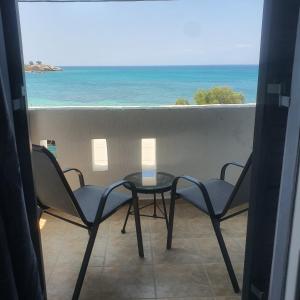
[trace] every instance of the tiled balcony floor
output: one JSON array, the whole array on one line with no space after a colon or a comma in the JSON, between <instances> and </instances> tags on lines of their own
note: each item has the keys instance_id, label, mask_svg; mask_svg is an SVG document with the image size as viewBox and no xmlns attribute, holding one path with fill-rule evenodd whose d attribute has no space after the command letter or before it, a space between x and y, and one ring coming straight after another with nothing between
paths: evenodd
<instances>
[{"instance_id":1,"label":"tiled balcony floor","mask_svg":"<svg viewBox=\"0 0 300 300\"><path fill-rule=\"evenodd\" d=\"M164 220L141 217L142 222L145 256L144 260L138 257L133 217L129 221L126 234L121 234L120 230L123 223L127 207L122 209L100 226L98 235L83 286L80 299L102 299L113 300L132 299L215 300L224 300L241 299L233 291L208 217L187 203L179 203L176 208L174 228L173 250L166 251L166 229ZM87 231L78 227L57 219L48 215L42 215L47 222L42 230L42 240L44 254L48 299L70 299L73 291L82 260L88 237ZM243 214L232 219L225 221L220 225L235 269L241 286L243 265L246 223L247 214Z\"/></svg>"}]
</instances>

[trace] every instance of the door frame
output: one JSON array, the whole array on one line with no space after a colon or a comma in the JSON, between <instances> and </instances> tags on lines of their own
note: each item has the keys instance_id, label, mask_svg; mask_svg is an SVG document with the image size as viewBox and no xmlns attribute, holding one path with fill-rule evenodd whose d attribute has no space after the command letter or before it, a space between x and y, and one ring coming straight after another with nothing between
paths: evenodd
<instances>
[{"instance_id":1,"label":"door frame","mask_svg":"<svg viewBox=\"0 0 300 300\"><path fill-rule=\"evenodd\" d=\"M243 300L254 299L268 300L271 277L272 264L275 239L276 221L277 217L284 156L284 151L288 114L288 107L284 104L291 94L292 79L297 30L299 6L299 0L265 0L264 6L259 73L253 149L253 164L248 219L243 287Z\"/></svg>"},{"instance_id":2,"label":"door frame","mask_svg":"<svg viewBox=\"0 0 300 300\"><path fill-rule=\"evenodd\" d=\"M288 292L289 297L285 299L291 299L291 291L286 289L290 251L291 239L296 198L298 181L300 154L300 98L300 21L299 19L297 34L295 55L292 80L291 93L286 136L283 163L283 169L281 179L281 184L279 197L277 221L274 248L271 278L269 294L269 299L276 300L284 299L286 292Z\"/></svg>"}]
</instances>

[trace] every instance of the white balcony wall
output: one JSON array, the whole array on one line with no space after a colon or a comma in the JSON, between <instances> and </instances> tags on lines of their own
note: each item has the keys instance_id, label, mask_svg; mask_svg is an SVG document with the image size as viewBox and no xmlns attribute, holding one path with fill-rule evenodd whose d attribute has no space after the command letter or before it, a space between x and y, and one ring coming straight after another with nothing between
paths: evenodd
<instances>
[{"instance_id":1,"label":"white balcony wall","mask_svg":"<svg viewBox=\"0 0 300 300\"><path fill-rule=\"evenodd\" d=\"M252 149L255 109L255 105L217 105L215 106L185 107L126 108L76 108L72 107L60 108L32 108L29 112L30 119L31 137L33 143L40 144L40 140L48 139L55 140L57 147L57 158L62 168L75 167L82 170L87 184L107 185L122 178L129 173L141 170L141 138L156 138L156 156L157 170L165 171L178 175L186 174L194 176L202 180L219 176L220 168L226 161L238 161L245 162ZM91 141L93 139L107 139L108 171L93 171ZM230 181L235 179L237 173L229 172ZM70 180L73 187L77 184L72 176Z\"/></svg>"}]
</instances>

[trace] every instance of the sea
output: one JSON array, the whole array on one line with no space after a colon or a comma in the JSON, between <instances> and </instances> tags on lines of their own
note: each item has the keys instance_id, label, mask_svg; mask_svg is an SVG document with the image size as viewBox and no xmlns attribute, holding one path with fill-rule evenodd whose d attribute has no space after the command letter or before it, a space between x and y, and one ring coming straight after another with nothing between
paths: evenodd
<instances>
[{"instance_id":1,"label":"sea","mask_svg":"<svg viewBox=\"0 0 300 300\"><path fill-rule=\"evenodd\" d=\"M193 105L193 97L197 90L211 88L217 86L226 86L244 94L246 103L255 103L258 77L258 65L227 65L215 66L157 66L95 67L62 67L64 71L33 73L26 73L26 84L29 107L77 106L155 106L174 105L177 98L185 98Z\"/></svg>"}]
</instances>

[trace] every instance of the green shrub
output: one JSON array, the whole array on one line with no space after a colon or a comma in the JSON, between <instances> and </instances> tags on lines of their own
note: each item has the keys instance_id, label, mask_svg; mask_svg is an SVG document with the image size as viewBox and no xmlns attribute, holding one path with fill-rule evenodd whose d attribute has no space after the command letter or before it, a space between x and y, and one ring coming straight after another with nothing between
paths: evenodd
<instances>
[{"instance_id":1,"label":"green shrub","mask_svg":"<svg viewBox=\"0 0 300 300\"><path fill-rule=\"evenodd\" d=\"M195 103L199 105L212 104L240 104L244 103L245 99L244 95L241 93L237 92L232 89L228 87L213 87L213 88L206 90L202 89L197 91L194 97L194 99Z\"/></svg>"},{"instance_id":2,"label":"green shrub","mask_svg":"<svg viewBox=\"0 0 300 300\"><path fill-rule=\"evenodd\" d=\"M177 99L175 104L178 105L189 105L189 101L183 98L179 98Z\"/></svg>"}]
</instances>

